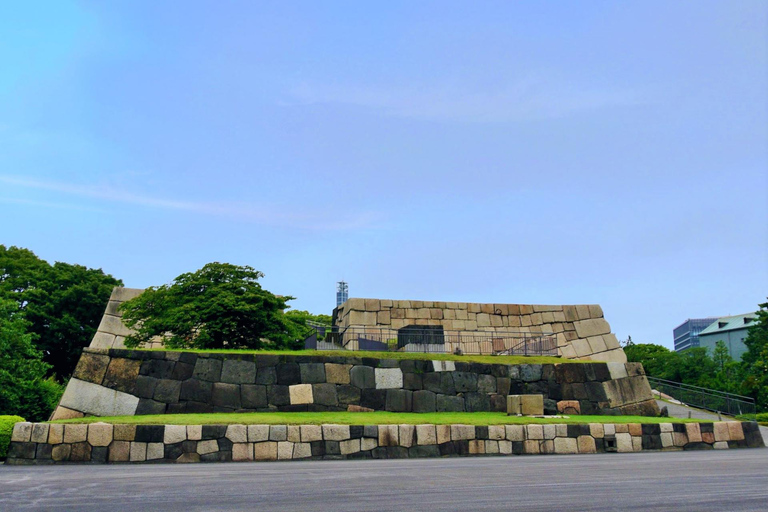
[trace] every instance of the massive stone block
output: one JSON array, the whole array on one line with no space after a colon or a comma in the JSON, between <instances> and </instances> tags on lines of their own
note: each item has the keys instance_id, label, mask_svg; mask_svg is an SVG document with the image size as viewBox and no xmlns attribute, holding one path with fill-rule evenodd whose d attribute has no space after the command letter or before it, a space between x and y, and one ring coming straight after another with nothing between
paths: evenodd
<instances>
[{"instance_id":1,"label":"massive stone block","mask_svg":"<svg viewBox=\"0 0 768 512\"><path fill-rule=\"evenodd\" d=\"M73 378L69 382L60 402L61 406L87 414L98 416L110 416L131 415L135 414L140 399L133 395L88 382Z\"/></svg>"}]
</instances>

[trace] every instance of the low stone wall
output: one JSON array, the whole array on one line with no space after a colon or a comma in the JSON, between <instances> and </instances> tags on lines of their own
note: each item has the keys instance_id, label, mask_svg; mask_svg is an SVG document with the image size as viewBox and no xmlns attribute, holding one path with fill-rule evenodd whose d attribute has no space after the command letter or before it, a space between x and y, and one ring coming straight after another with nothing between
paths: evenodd
<instances>
[{"instance_id":1,"label":"low stone wall","mask_svg":"<svg viewBox=\"0 0 768 512\"><path fill-rule=\"evenodd\" d=\"M560 355L567 358L617 362L627 362L626 357L603 314L602 308L598 305L539 305L499 304L350 298L333 311L333 325L343 329L348 327L359 328L372 327L396 330L410 325L423 326L442 326L447 334L469 331L498 332L513 332L527 334L554 334ZM475 353L483 346L460 347L466 353ZM445 348L453 350L453 346Z\"/></svg>"},{"instance_id":2,"label":"low stone wall","mask_svg":"<svg viewBox=\"0 0 768 512\"><path fill-rule=\"evenodd\" d=\"M103 423L77 425L16 423L6 464L47 464L73 462L113 463L126 462L206 462L320 459L406 458L481 455L562 454L672 450L728 449L765 446L757 425L753 422L701 423L542 425L537 424L476 426L466 425L222 425L114 425Z\"/></svg>"},{"instance_id":3,"label":"low stone wall","mask_svg":"<svg viewBox=\"0 0 768 512\"><path fill-rule=\"evenodd\" d=\"M67 419L86 415L103 416L178 413L300 411L346 411L356 407L397 412L451 412L506 411L506 397L510 394L543 394L546 413L658 415L659 411L640 363L579 363L510 365L444 361L384 359L330 356L304 356L225 353L203 353L85 348L52 419Z\"/></svg>"}]
</instances>

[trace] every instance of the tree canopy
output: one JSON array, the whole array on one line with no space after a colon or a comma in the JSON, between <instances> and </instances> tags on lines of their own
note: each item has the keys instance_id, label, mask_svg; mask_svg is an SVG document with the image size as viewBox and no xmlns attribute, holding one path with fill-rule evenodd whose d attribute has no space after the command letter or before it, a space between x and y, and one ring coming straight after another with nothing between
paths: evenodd
<instances>
[{"instance_id":1,"label":"tree canopy","mask_svg":"<svg viewBox=\"0 0 768 512\"><path fill-rule=\"evenodd\" d=\"M89 344L98 327L113 287L123 283L99 269L59 262L52 265L41 259L28 249L0 246L0 299L13 300L29 325L28 331L35 334L34 345L42 352L44 361L49 364L48 373L67 379L73 371L83 347Z\"/></svg>"},{"instance_id":2,"label":"tree canopy","mask_svg":"<svg viewBox=\"0 0 768 512\"><path fill-rule=\"evenodd\" d=\"M757 320L749 329L744 342L748 350L741 358L746 367L746 376L744 385L748 393L755 397L759 408L763 410L768 410L768 302L759 304L757 315Z\"/></svg>"},{"instance_id":3,"label":"tree canopy","mask_svg":"<svg viewBox=\"0 0 768 512\"><path fill-rule=\"evenodd\" d=\"M248 266L237 266L226 263L212 262L195 272L182 274L175 279L172 284L149 288L137 297L120 305L124 323L137 332L125 339L126 346L135 347L157 336L165 337L165 346L171 348L226 348L233 349L242 348L255 349L270 348L291 349L300 348L304 332L297 323L287 320L283 312L288 306L287 302L294 298L289 296L277 296L262 288L258 281L264 274Z\"/></svg>"}]
</instances>

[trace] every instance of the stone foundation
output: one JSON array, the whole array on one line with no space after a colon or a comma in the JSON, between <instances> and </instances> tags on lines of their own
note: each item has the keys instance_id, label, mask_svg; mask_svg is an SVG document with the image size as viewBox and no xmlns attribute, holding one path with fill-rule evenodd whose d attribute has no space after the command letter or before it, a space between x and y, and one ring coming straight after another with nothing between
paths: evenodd
<instances>
[{"instance_id":1,"label":"stone foundation","mask_svg":"<svg viewBox=\"0 0 768 512\"><path fill-rule=\"evenodd\" d=\"M491 333L518 333L531 335L552 334L556 340L559 355L571 359L583 359L599 361L626 362L626 357L603 314L602 308L598 305L541 305L495 304L350 298L333 311L333 324L341 330L349 327L361 329L365 327L397 330L407 326L441 326L448 335L469 331L479 331ZM465 346L460 343L456 346L446 344L445 351L452 352L457 348L466 353L492 353L492 346L475 345Z\"/></svg>"},{"instance_id":2,"label":"stone foundation","mask_svg":"<svg viewBox=\"0 0 768 512\"><path fill-rule=\"evenodd\" d=\"M458 456L558 454L689 450L751 448L765 446L756 422L717 422L703 423L541 425L537 424L476 426L468 425L211 425L114 425L103 423L77 425L16 423L6 464L45 464L82 462L103 463L270 461L271 460L408 458Z\"/></svg>"},{"instance_id":3,"label":"stone foundation","mask_svg":"<svg viewBox=\"0 0 768 512\"><path fill-rule=\"evenodd\" d=\"M506 412L506 397L510 394L535 394L543 396L545 414L556 414L559 401L575 401L581 414L624 414L656 416L659 411L641 365L637 363L579 363L510 365L452 361L406 360L330 356L304 356L231 353L204 353L86 348L51 419L64 419L88 415L105 416L180 413L300 411L345 411L357 408L398 412Z\"/></svg>"}]
</instances>

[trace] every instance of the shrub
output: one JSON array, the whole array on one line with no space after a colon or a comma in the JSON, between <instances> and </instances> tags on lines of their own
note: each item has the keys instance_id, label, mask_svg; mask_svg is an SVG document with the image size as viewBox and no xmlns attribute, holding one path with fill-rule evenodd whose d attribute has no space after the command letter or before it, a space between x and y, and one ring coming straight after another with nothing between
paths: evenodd
<instances>
[{"instance_id":1,"label":"shrub","mask_svg":"<svg viewBox=\"0 0 768 512\"><path fill-rule=\"evenodd\" d=\"M21 416L0 416L0 459L5 459L6 457L13 429L14 423L26 421Z\"/></svg>"}]
</instances>

